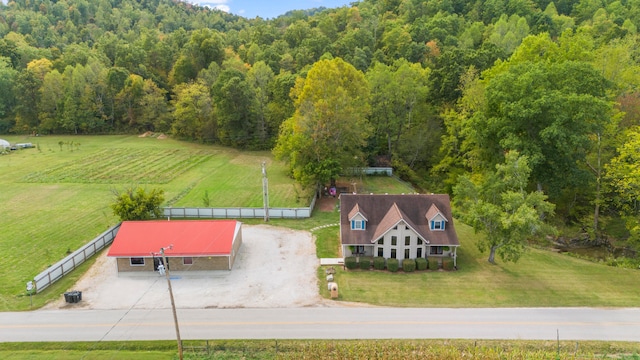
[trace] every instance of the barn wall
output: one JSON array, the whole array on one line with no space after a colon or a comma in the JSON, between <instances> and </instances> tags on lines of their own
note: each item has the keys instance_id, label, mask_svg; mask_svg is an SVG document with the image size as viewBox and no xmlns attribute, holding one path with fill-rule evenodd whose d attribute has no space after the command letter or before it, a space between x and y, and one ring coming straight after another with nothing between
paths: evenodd
<instances>
[{"instance_id":1,"label":"barn wall","mask_svg":"<svg viewBox=\"0 0 640 360\"><path fill-rule=\"evenodd\" d=\"M237 256L240 248L242 244L242 232L241 227L233 241L232 247L232 251L230 255L230 260L229 269L233 268L234 263Z\"/></svg>"}]
</instances>

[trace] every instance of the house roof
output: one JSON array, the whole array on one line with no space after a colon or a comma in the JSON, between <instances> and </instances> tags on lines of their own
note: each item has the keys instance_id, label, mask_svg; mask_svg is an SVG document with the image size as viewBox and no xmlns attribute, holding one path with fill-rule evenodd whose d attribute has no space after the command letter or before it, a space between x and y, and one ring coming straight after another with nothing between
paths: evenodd
<instances>
[{"instance_id":1,"label":"house roof","mask_svg":"<svg viewBox=\"0 0 640 360\"><path fill-rule=\"evenodd\" d=\"M234 220L186 220L182 221L154 220L152 221L127 221L123 222L108 252L108 257L148 257L152 254L158 254L161 248L165 248L165 255L169 257L198 256L217 256L230 254L236 234L240 233L241 223ZM171 249L167 248L172 245Z\"/></svg>"},{"instance_id":2,"label":"house roof","mask_svg":"<svg viewBox=\"0 0 640 360\"><path fill-rule=\"evenodd\" d=\"M451 211L449 195L443 194L373 195L343 194L340 197L340 207L341 211L340 218L342 244L357 245L367 245L376 241L400 222L403 221L415 231L423 239L431 245L454 246L459 246L459 241L454 226ZM351 230L349 219L349 215L356 206L361 212L366 211L368 215L368 221L364 230ZM448 221L444 231L430 231L428 214L432 219L438 212Z\"/></svg>"}]
</instances>

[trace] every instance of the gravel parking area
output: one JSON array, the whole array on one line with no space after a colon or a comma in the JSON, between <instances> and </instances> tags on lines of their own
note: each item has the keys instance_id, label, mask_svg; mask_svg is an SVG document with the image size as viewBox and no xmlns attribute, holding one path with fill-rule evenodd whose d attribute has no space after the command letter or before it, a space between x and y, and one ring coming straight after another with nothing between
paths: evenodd
<instances>
[{"instance_id":1,"label":"gravel parking area","mask_svg":"<svg viewBox=\"0 0 640 360\"><path fill-rule=\"evenodd\" d=\"M232 271L190 272L179 272L171 273L171 284L177 308L264 308L322 306L324 300L319 296L316 272L320 260L316 257L314 240L309 232L262 225L243 225L243 242ZM107 258L105 251L88 272L77 282L72 290L82 291L82 299L79 303L67 304L63 298L46 306L45 309L75 309L79 308L98 309L150 309L171 307L166 278L156 273L117 273L115 259Z\"/></svg>"}]
</instances>

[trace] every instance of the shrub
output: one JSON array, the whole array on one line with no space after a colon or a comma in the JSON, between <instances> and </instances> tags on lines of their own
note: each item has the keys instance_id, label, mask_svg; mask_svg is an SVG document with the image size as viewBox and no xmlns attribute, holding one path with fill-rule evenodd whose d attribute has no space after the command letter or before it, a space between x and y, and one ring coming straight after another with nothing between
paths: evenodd
<instances>
[{"instance_id":1,"label":"shrub","mask_svg":"<svg viewBox=\"0 0 640 360\"><path fill-rule=\"evenodd\" d=\"M352 270L357 268L358 266L357 260L356 257L351 256L345 258L345 264L346 268Z\"/></svg>"},{"instance_id":2,"label":"shrub","mask_svg":"<svg viewBox=\"0 0 640 360\"><path fill-rule=\"evenodd\" d=\"M398 259L392 258L391 258L387 260L387 269L392 272L397 272L399 268L399 263Z\"/></svg>"},{"instance_id":3,"label":"shrub","mask_svg":"<svg viewBox=\"0 0 640 360\"><path fill-rule=\"evenodd\" d=\"M384 270L385 268L385 259L382 257L375 257L373 260L373 265L375 269L380 270Z\"/></svg>"},{"instance_id":4,"label":"shrub","mask_svg":"<svg viewBox=\"0 0 640 360\"><path fill-rule=\"evenodd\" d=\"M360 263L359 261L360 269L366 270L369 270L371 266L371 259L369 258L360 258Z\"/></svg>"},{"instance_id":5,"label":"shrub","mask_svg":"<svg viewBox=\"0 0 640 360\"><path fill-rule=\"evenodd\" d=\"M402 263L402 267L404 272L413 272L416 268L416 261L412 259L404 259Z\"/></svg>"},{"instance_id":6,"label":"shrub","mask_svg":"<svg viewBox=\"0 0 640 360\"><path fill-rule=\"evenodd\" d=\"M417 258L415 261L417 270L426 270L428 267L428 263L427 259L423 258Z\"/></svg>"},{"instance_id":7,"label":"shrub","mask_svg":"<svg viewBox=\"0 0 640 360\"><path fill-rule=\"evenodd\" d=\"M439 268L439 263L438 258L432 258L428 260L429 269L432 270L438 270Z\"/></svg>"},{"instance_id":8,"label":"shrub","mask_svg":"<svg viewBox=\"0 0 640 360\"><path fill-rule=\"evenodd\" d=\"M444 258L446 259L443 259L443 269L446 270L453 270L453 260L448 258Z\"/></svg>"}]
</instances>

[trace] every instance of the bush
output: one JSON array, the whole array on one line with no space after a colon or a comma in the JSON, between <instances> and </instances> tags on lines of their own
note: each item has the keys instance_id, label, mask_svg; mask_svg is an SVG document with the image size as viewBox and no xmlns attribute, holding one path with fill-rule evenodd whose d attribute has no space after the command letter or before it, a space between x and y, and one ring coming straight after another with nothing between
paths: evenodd
<instances>
[{"instance_id":1,"label":"bush","mask_svg":"<svg viewBox=\"0 0 640 360\"><path fill-rule=\"evenodd\" d=\"M443 259L443 269L446 270L453 270L453 260L448 258L444 258L446 259Z\"/></svg>"},{"instance_id":2,"label":"bush","mask_svg":"<svg viewBox=\"0 0 640 360\"><path fill-rule=\"evenodd\" d=\"M404 272L413 272L416 268L416 261L412 259L404 259L402 263L402 267Z\"/></svg>"},{"instance_id":3,"label":"bush","mask_svg":"<svg viewBox=\"0 0 640 360\"><path fill-rule=\"evenodd\" d=\"M372 259L364 257L366 258L360 258L360 263L359 261L360 269L366 270L369 270L371 266L371 260Z\"/></svg>"},{"instance_id":4,"label":"bush","mask_svg":"<svg viewBox=\"0 0 640 360\"><path fill-rule=\"evenodd\" d=\"M345 258L345 265L347 269L352 270L357 268L358 266L357 260L356 257L351 256Z\"/></svg>"},{"instance_id":5,"label":"bush","mask_svg":"<svg viewBox=\"0 0 640 360\"><path fill-rule=\"evenodd\" d=\"M438 270L439 268L439 263L438 258L432 258L428 260L429 269L432 270Z\"/></svg>"},{"instance_id":6,"label":"bush","mask_svg":"<svg viewBox=\"0 0 640 360\"><path fill-rule=\"evenodd\" d=\"M427 259L423 258L417 258L415 261L417 270L426 270L428 267L428 263Z\"/></svg>"},{"instance_id":7,"label":"bush","mask_svg":"<svg viewBox=\"0 0 640 360\"><path fill-rule=\"evenodd\" d=\"M391 258L387 260L387 269L392 272L397 272L399 268L399 263L398 259L392 258Z\"/></svg>"},{"instance_id":8,"label":"bush","mask_svg":"<svg viewBox=\"0 0 640 360\"><path fill-rule=\"evenodd\" d=\"M384 270L385 268L385 259L382 257L377 257L373 258L373 267L378 270Z\"/></svg>"}]
</instances>

